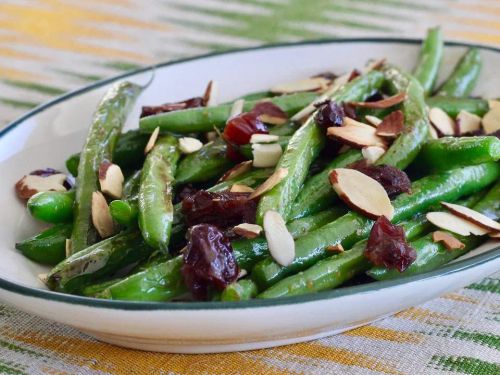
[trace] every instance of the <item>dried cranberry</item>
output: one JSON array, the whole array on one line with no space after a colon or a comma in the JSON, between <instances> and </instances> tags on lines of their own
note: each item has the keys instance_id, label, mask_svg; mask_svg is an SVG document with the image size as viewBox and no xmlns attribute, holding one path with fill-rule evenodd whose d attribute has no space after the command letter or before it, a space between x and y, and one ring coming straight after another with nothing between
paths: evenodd
<instances>
[{"instance_id":1,"label":"dried cranberry","mask_svg":"<svg viewBox=\"0 0 500 375\"><path fill-rule=\"evenodd\" d=\"M222 290L231 283L237 280L239 269L233 254L233 252L230 242L219 229L215 226L207 224L200 224L191 228L188 234L187 250L184 255L184 263L181 270L185 283L191 291L195 299L202 300L207 300L209 291L212 287L218 290Z\"/></svg>"},{"instance_id":2,"label":"dried cranberry","mask_svg":"<svg viewBox=\"0 0 500 375\"><path fill-rule=\"evenodd\" d=\"M406 173L400 169L387 165L369 165L366 160L361 160L349 165L349 168L354 169L378 181L384 188L391 199L404 192L409 193L411 192L411 182Z\"/></svg>"},{"instance_id":3,"label":"dried cranberry","mask_svg":"<svg viewBox=\"0 0 500 375\"><path fill-rule=\"evenodd\" d=\"M400 273L405 270L416 260L417 256L416 251L407 244L404 230L401 226L393 225L385 216L381 216L377 220L372 228L364 254L372 263L378 266L384 266L390 269L396 268Z\"/></svg>"},{"instance_id":4,"label":"dried cranberry","mask_svg":"<svg viewBox=\"0 0 500 375\"><path fill-rule=\"evenodd\" d=\"M327 100L323 102L316 105L318 110L315 116L315 122L320 126L326 129L326 128L334 126L342 126L345 114L342 106L330 100Z\"/></svg>"},{"instance_id":5,"label":"dried cranberry","mask_svg":"<svg viewBox=\"0 0 500 375\"><path fill-rule=\"evenodd\" d=\"M248 199L250 193L233 193L228 191L216 193L201 190L193 195L190 195L183 199L182 204L182 210L188 226L204 223L216 225L220 228L225 228L237 225L243 223L254 223L255 219L257 203L253 200Z\"/></svg>"},{"instance_id":6,"label":"dried cranberry","mask_svg":"<svg viewBox=\"0 0 500 375\"><path fill-rule=\"evenodd\" d=\"M201 107L205 106L205 99L201 97L195 97L183 101L172 103L166 103L156 106L143 106L140 117L144 117L162 113L170 112L184 109Z\"/></svg>"},{"instance_id":7,"label":"dried cranberry","mask_svg":"<svg viewBox=\"0 0 500 375\"><path fill-rule=\"evenodd\" d=\"M376 92L367 98L366 98L365 102L376 102L384 99L384 97L381 92L378 91Z\"/></svg>"},{"instance_id":8,"label":"dried cranberry","mask_svg":"<svg viewBox=\"0 0 500 375\"><path fill-rule=\"evenodd\" d=\"M188 184L183 186L182 187L177 193L175 196L174 203L177 203L182 202L183 199L189 196L191 196L197 193L199 189L195 188L192 184Z\"/></svg>"},{"instance_id":9,"label":"dried cranberry","mask_svg":"<svg viewBox=\"0 0 500 375\"><path fill-rule=\"evenodd\" d=\"M496 130L496 131L489 134L487 135L494 136L500 139L500 130Z\"/></svg>"},{"instance_id":10,"label":"dried cranberry","mask_svg":"<svg viewBox=\"0 0 500 375\"><path fill-rule=\"evenodd\" d=\"M226 141L234 145L244 145L249 143L250 139L253 134L268 134L268 130L262 121L258 119L258 114L253 112L245 112L247 113L242 113L229 119L224 129L223 136Z\"/></svg>"},{"instance_id":11,"label":"dried cranberry","mask_svg":"<svg viewBox=\"0 0 500 375\"><path fill-rule=\"evenodd\" d=\"M349 82L360 76L362 74L358 69L354 69L350 74L349 79L348 77L348 82Z\"/></svg>"}]
</instances>

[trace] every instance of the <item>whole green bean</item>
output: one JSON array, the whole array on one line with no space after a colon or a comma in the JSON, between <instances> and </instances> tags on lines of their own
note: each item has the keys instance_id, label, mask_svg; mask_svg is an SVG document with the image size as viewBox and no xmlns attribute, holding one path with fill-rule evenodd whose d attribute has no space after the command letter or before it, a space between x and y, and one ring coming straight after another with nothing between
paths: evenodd
<instances>
[{"instance_id":1,"label":"whole green bean","mask_svg":"<svg viewBox=\"0 0 500 375\"><path fill-rule=\"evenodd\" d=\"M436 171L452 169L462 166L479 164L487 162L496 161L500 159L500 139L493 136L476 136L474 137L446 137L430 141L425 144L418 156L415 162L415 166L424 171Z\"/></svg>"},{"instance_id":2,"label":"whole green bean","mask_svg":"<svg viewBox=\"0 0 500 375\"><path fill-rule=\"evenodd\" d=\"M441 30L439 27L435 27L428 30L426 38L423 42L419 57L419 61L413 73L414 77L419 81L423 88L425 95L429 95L433 90L437 77L442 58L443 50L443 38Z\"/></svg>"},{"instance_id":3,"label":"whole green bean","mask_svg":"<svg viewBox=\"0 0 500 375\"><path fill-rule=\"evenodd\" d=\"M138 195L140 186L141 172L139 169L129 177L125 183L123 189L123 199L113 200L109 205L110 214L114 220L122 226L129 227L137 224L138 211Z\"/></svg>"},{"instance_id":4,"label":"whole green bean","mask_svg":"<svg viewBox=\"0 0 500 375\"><path fill-rule=\"evenodd\" d=\"M99 104L90 127L80 158L76 183L76 189L73 224L73 231L71 237L71 254L77 253L97 241L97 233L91 222L91 204L93 192L98 191L98 170L102 162L107 159L111 161L117 139L134 102L142 90L140 86L127 82L122 82L111 87Z\"/></svg>"},{"instance_id":5,"label":"whole green bean","mask_svg":"<svg viewBox=\"0 0 500 375\"><path fill-rule=\"evenodd\" d=\"M85 286L89 285L103 277L110 277L117 271L125 267L147 258L152 252L151 248L145 244L139 231L132 232L123 232L95 244L67 258L55 266L48 275L46 283L48 287L52 290L69 293L80 293Z\"/></svg>"},{"instance_id":6,"label":"whole green bean","mask_svg":"<svg viewBox=\"0 0 500 375\"><path fill-rule=\"evenodd\" d=\"M374 221L354 212L350 212L336 220L300 238L295 242L296 252L295 258L289 266L281 266L270 257L265 258L255 265L251 274L252 278L262 290L267 288L289 275L308 268L321 259L328 255L326 246L341 243L346 249L358 241L367 237ZM496 180L500 175L500 166L494 163L489 163L476 166L471 166L444 172L438 175L432 175L418 180L412 184L412 194L401 194L392 202L395 212L392 222L397 222L407 219L433 205L443 201L454 201L463 196L471 194L480 190Z\"/></svg>"},{"instance_id":7,"label":"whole green bean","mask_svg":"<svg viewBox=\"0 0 500 375\"><path fill-rule=\"evenodd\" d=\"M174 213L172 201L172 192L175 172L180 153L177 146L177 139L170 135L166 135L159 139L154 147L147 156L143 167L138 197L139 215L139 224L144 240L152 247L167 253Z\"/></svg>"},{"instance_id":8,"label":"whole green bean","mask_svg":"<svg viewBox=\"0 0 500 375\"><path fill-rule=\"evenodd\" d=\"M122 279L110 279L112 280L108 280L89 285L83 288L82 293L83 296L92 297L99 297L102 292L110 286L120 281Z\"/></svg>"},{"instance_id":9,"label":"whole green bean","mask_svg":"<svg viewBox=\"0 0 500 375\"><path fill-rule=\"evenodd\" d=\"M318 126L315 122L314 116L312 116L295 133L290 140L288 145L275 168L282 168L287 170L288 174L281 182L268 192L261 196L257 209L256 222L262 224L264 213L270 210L277 211L286 221L289 217L292 203L299 193L308 171L311 164L323 146L325 137L324 130ZM351 81L340 88L332 96L332 100L337 102L350 101L358 101L363 100L370 95L382 85L383 81L383 74L377 71L372 71Z\"/></svg>"},{"instance_id":10,"label":"whole green bean","mask_svg":"<svg viewBox=\"0 0 500 375\"><path fill-rule=\"evenodd\" d=\"M485 115L489 110L489 105L488 101L483 99L463 98L458 98L438 95L438 96L431 97L426 99L426 102L429 108L437 107L441 109L454 119L462 109L467 112L475 114L481 117Z\"/></svg>"},{"instance_id":11,"label":"whole green bean","mask_svg":"<svg viewBox=\"0 0 500 375\"><path fill-rule=\"evenodd\" d=\"M76 177L78 173L78 169L80 158L80 153L76 153L71 155L70 156L66 161L65 164L67 169L70 173L71 174Z\"/></svg>"},{"instance_id":12,"label":"whole green bean","mask_svg":"<svg viewBox=\"0 0 500 375\"><path fill-rule=\"evenodd\" d=\"M220 299L222 301L237 301L248 300L255 297L258 292L257 286L252 280L244 279L237 282L231 284L226 287L222 293Z\"/></svg>"},{"instance_id":13,"label":"whole green bean","mask_svg":"<svg viewBox=\"0 0 500 375\"><path fill-rule=\"evenodd\" d=\"M393 67L388 67L384 72L391 91L396 92L406 92L406 99L402 106L405 125L403 133L396 139L387 151L376 162L377 165L390 165L404 170L415 158L419 152L422 146L428 138L429 123L427 109L424 99L424 93L421 85L415 78Z\"/></svg>"},{"instance_id":14,"label":"whole green bean","mask_svg":"<svg viewBox=\"0 0 500 375\"><path fill-rule=\"evenodd\" d=\"M140 121L139 126L142 131L151 133L156 127L160 127L161 131L181 134L212 131L214 127L221 129L225 126L227 120L230 115L232 103L229 103L211 107L193 108L144 117ZM275 97L268 99L278 106L290 116L296 113L315 99L316 94L308 92ZM254 101L245 101L243 111L249 111L257 104L259 100Z\"/></svg>"},{"instance_id":15,"label":"whole green bean","mask_svg":"<svg viewBox=\"0 0 500 375\"><path fill-rule=\"evenodd\" d=\"M240 99L242 99L246 101L250 101L259 100L270 98L274 96L270 91L262 91L260 92L256 92L244 95L245 96L240 97Z\"/></svg>"},{"instance_id":16,"label":"whole green bean","mask_svg":"<svg viewBox=\"0 0 500 375\"><path fill-rule=\"evenodd\" d=\"M20 250L26 257L36 262L51 265L55 265L64 259L66 255L65 250L66 239L70 236L72 228L72 224L58 224L43 231L37 235L15 244L16 249Z\"/></svg>"},{"instance_id":17,"label":"whole green bean","mask_svg":"<svg viewBox=\"0 0 500 375\"><path fill-rule=\"evenodd\" d=\"M40 192L32 196L27 203L27 207L32 216L37 219L45 222L57 224L58 223L67 223L72 221L73 215L73 207L75 195L74 189L69 191L65 192L52 191Z\"/></svg>"},{"instance_id":18,"label":"whole green bean","mask_svg":"<svg viewBox=\"0 0 500 375\"><path fill-rule=\"evenodd\" d=\"M480 51L476 48L471 48L464 54L451 74L440 88L438 91L437 95L442 95L456 97L466 97L470 95L477 83L482 67L482 61Z\"/></svg>"}]
</instances>

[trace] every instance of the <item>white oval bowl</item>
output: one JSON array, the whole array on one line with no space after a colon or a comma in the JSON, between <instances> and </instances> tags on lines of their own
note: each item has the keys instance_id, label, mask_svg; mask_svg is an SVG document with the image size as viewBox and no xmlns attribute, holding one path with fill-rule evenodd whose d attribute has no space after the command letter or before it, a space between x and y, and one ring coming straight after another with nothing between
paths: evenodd
<instances>
[{"instance_id":1,"label":"white oval bowl","mask_svg":"<svg viewBox=\"0 0 500 375\"><path fill-rule=\"evenodd\" d=\"M48 272L46 268L29 261L14 249L14 243L39 231L41 227L30 218L22 204L14 197L13 186L19 177L31 170L48 167L63 169L66 157L80 149L97 103L109 86L116 81L126 79L144 83L151 77L151 71L147 69L100 82L56 99L35 109L0 132L0 194L4 197L3 213L0 217L0 296L2 301L33 314L75 327L102 341L136 349L183 353L223 352L262 348L310 340L330 335L360 326L472 283L500 269L500 245L490 242L438 270L400 280L377 282L297 297L227 303L217 302L195 303L147 303L100 300L51 292L37 278L38 274ZM386 57L390 62L409 70L414 67L421 41L393 39L349 39L279 45L208 55L157 66L155 79L140 98L126 128L136 127L140 107L200 95L207 81L213 79L219 82L220 102L251 92L264 90L275 84L313 75L323 71L344 72L356 67L361 68L367 60ZM484 62L483 74L476 93L488 97L498 97L500 50L480 46ZM446 48L441 77L446 76L467 46L459 44L449 44Z\"/></svg>"}]
</instances>

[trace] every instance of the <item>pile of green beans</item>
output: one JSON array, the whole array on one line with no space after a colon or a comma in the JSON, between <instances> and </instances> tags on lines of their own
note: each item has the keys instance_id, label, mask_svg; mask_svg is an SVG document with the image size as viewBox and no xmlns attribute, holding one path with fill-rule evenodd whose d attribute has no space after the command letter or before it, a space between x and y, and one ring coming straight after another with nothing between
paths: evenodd
<instances>
[{"instance_id":1,"label":"pile of green beans","mask_svg":"<svg viewBox=\"0 0 500 375\"><path fill-rule=\"evenodd\" d=\"M211 300L230 301L293 296L336 288L361 275L376 280L399 278L436 269L487 241L487 236L454 236L464 244L463 248L449 252L441 242L434 242L432 234L436 229L425 217L428 211L444 210L441 201L456 202L496 220L500 219L500 139L492 135L430 139L428 108L439 107L454 119L461 110L483 117L491 108L487 98L469 98L479 78L482 63L479 50L473 48L465 52L453 71L440 87L435 88L445 49L440 28L432 28L422 44L417 65L411 74L387 63L327 92L330 100L337 103L362 102L376 94L388 96L405 93L404 101L388 109L357 109L358 121L368 114L383 117L395 110L401 110L404 117L403 129L379 159L374 162L375 166L390 166L406 171L411 178L411 193L400 194L391 201L395 213L391 221L404 229L406 239L418 257L404 272L372 264L364 254L374 221L356 210L349 210L332 188L329 178L332 169L346 168L364 158L362 150L354 145L331 158L325 130L316 120L315 113L299 121L269 127L269 134L276 135L283 154L273 168L251 168L222 179L237 162L228 158L227 140L220 136L208 143L206 132L223 131L234 103L167 112L141 118L137 129L122 133L122 127L142 87L126 82L113 86L99 104L82 150L66 159L67 170L76 178L75 187L67 191L46 191L33 195L26 203L29 213L36 219L53 226L15 245L29 260L54 267L47 275L46 284L52 290L100 299L161 302L192 298L183 276L184 255L188 228L183 215L180 192L187 186L212 192L229 191L236 183L256 190L279 168L288 170L286 176L258 198L255 223L263 226L263 215L270 210L279 213L295 243L295 258L286 266L275 262L264 233L253 238L229 237L233 256L243 276L222 289L210 291ZM110 218L115 226L114 236L99 239L92 216L92 195L100 190L99 169L103 161L119 165L126 177L121 196L107 197ZM302 92L278 96L268 90L244 96L243 111L248 112L261 100L271 101L291 117L319 98L320 92ZM190 153L180 146L179 138L189 136L205 142L201 149ZM252 160L254 151L251 143L235 147L243 159ZM157 127L161 133L152 145L147 142ZM331 252L334 244L342 252Z\"/></svg>"}]
</instances>

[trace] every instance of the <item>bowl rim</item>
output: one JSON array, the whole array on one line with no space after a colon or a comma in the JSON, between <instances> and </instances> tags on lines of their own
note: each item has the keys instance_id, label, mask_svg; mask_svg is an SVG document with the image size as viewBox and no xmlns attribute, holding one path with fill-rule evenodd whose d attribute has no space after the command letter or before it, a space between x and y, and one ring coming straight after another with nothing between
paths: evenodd
<instances>
[{"instance_id":1,"label":"bowl rim","mask_svg":"<svg viewBox=\"0 0 500 375\"><path fill-rule=\"evenodd\" d=\"M107 300L61 293L19 284L0 277L0 288L13 293L29 297L40 298L56 302L76 304L96 308L104 308L133 311L184 310L208 310L257 308L279 306L312 302L371 292L413 282L440 277L463 271L489 262L500 257L500 244L487 252L466 259L454 261L435 270L411 276L390 280L378 281L321 292L273 299L257 299L246 301L223 302L219 301L195 302L151 302ZM173 60L137 69L96 82L57 97L36 107L12 122L0 131L0 138L33 116L53 106L72 98L113 82L158 68L162 68L191 61L249 51L312 45L325 44L370 43L418 45L422 43L422 39L412 38L350 38L326 39L279 43L209 53L181 59ZM484 50L500 53L500 48L453 41L445 42L445 46L464 47L473 47Z\"/></svg>"}]
</instances>

